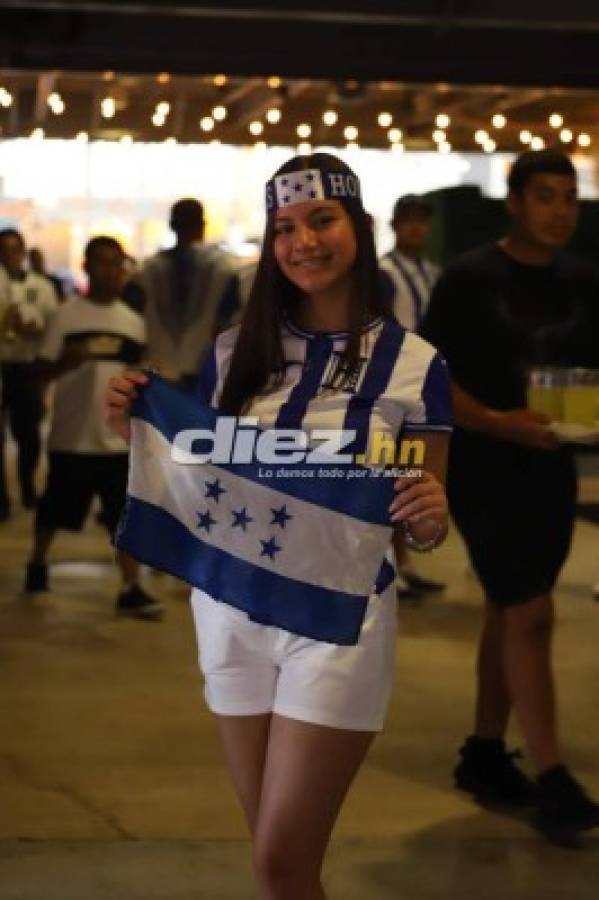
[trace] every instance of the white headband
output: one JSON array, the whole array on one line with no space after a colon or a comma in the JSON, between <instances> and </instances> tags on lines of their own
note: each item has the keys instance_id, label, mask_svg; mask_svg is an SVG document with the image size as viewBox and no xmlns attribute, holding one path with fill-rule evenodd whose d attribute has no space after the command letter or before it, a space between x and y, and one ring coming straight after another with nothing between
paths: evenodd
<instances>
[{"instance_id":1,"label":"white headband","mask_svg":"<svg viewBox=\"0 0 599 900\"><path fill-rule=\"evenodd\" d=\"M318 169L307 169L283 174L275 177L266 183L266 206L267 212L287 207L297 203L315 200L348 198L360 200L361 196L359 179L354 175L346 172L322 172Z\"/></svg>"}]
</instances>

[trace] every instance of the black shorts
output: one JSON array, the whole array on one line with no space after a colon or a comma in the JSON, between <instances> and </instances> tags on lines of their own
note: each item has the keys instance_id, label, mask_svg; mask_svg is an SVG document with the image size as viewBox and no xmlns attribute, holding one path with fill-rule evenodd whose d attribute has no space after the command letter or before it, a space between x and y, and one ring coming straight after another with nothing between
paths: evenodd
<instances>
[{"instance_id":1,"label":"black shorts","mask_svg":"<svg viewBox=\"0 0 599 900\"><path fill-rule=\"evenodd\" d=\"M38 506L36 521L38 527L74 531L81 530L89 511L94 496L99 496L102 504L101 516L103 524L113 533L118 523L125 502L128 470L128 455L123 453L105 455L61 452L50 452L49 457L49 468L45 490Z\"/></svg>"},{"instance_id":2,"label":"black shorts","mask_svg":"<svg viewBox=\"0 0 599 900\"><path fill-rule=\"evenodd\" d=\"M496 441L480 436L464 436L458 429L451 447L447 490L451 513L468 549L472 564L490 601L501 607L522 604L551 592L569 552L575 519L577 477L573 457L569 450L562 448L555 451L538 450Z\"/></svg>"}]
</instances>

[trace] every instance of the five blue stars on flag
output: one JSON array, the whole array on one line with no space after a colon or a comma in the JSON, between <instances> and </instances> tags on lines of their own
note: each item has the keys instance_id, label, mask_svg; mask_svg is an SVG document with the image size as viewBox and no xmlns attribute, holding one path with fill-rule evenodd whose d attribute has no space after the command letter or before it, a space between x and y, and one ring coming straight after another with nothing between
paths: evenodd
<instances>
[{"instance_id":1,"label":"five blue stars on flag","mask_svg":"<svg viewBox=\"0 0 599 900\"><path fill-rule=\"evenodd\" d=\"M278 525L284 532L288 522L295 517L287 511L287 504L283 504L280 508L271 507L270 511L272 515L269 526ZM240 528L245 532L254 519L248 512L247 506L237 510L231 510L232 517L231 528ZM215 504L219 503L221 495L227 493L227 489L221 486L220 478L215 478L214 481L205 481L205 499L213 500ZM272 535L268 540L259 539L262 546L260 557L267 557L271 560L275 559L276 554L283 549ZM197 527L210 533L212 527L218 524L218 520L213 518L208 507L204 512L198 512L198 518Z\"/></svg>"},{"instance_id":2,"label":"five blue stars on flag","mask_svg":"<svg viewBox=\"0 0 599 900\"><path fill-rule=\"evenodd\" d=\"M218 504L220 495L226 493L226 489L222 488L220 485L220 481L217 477L214 482L206 482L206 491L205 498L210 498L214 499Z\"/></svg>"}]
</instances>

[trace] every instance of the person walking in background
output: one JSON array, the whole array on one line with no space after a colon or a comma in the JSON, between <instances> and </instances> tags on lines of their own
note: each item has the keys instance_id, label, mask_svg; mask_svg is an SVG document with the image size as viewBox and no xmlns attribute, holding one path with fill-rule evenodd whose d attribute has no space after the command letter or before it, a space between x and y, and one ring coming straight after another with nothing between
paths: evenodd
<instances>
[{"instance_id":1,"label":"person walking in background","mask_svg":"<svg viewBox=\"0 0 599 900\"><path fill-rule=\"evenodd\" d=\"M379 265L383 290L391 304L395 318L406 329L417 332L428 307L431 291L440 274L441 268L423 255L432 225L432 207L426 199L418 195L409 194L398 198L394 206L391 223L395 237L395 247L380 259ZM397 570L396 591L399 600L416 600L428 593L442 591L446 585L417 572L407 548L395 541Z\"/></svg>"},{"instance_id":2,"label":"person walking in background","mask_svg":"<svg viewBox=\"0 0 599 900\"><path fill-rule=\"evenodd\" d=\"M57 305L54 289L46 279L24 268L26 248L22 235L14 229L4 229L0 234L0 262L8 275L9 283L8 287L14 327L6 329L0 341L0 356L2 363L3 397L2 401L5 421L10 427L18 447L17 464L22 505L26 508L33 508L36 502L35 473L41 450L40 425L43 414L42 396L33 363L46 329L49 317ZM4 460L5 428L0 436L0 518L6 519L10 512L10 500L8 494Z\"/></svg>"},{"instance_id":3,"label":"person walking in background","mask_svg":"<svg viewBox=\"0 0 599 900\"><path fill-rule=\"evenodd\" d=\"M64 285L58 276L47 272L46 267L44 254L41 248L32 246L29 250L29 262L31 271L46 279L53 286L56 296L57 302L62 302L66 297Z\"/></svg>"},{"instance_id":4,"label":"person walking in background","mask_svg":"<svg viewBox=\"0 0 599 900\"><path fill-rule=\"evenodd\" d=\"M409 330L418 332L429 304L431 292L442 270L424 255L432 224L432 206L425 198L414 194L408 194L398 198L394 206L391 223L395 238L394 248L380 259L380 265L384 292L390 296L394 315L397 321Z\"/></svg>"},{"instance_id":5,"label":"person walking in background","mask_svg":"<svg viewBox=\"0 0 599 900\"><path fill-rule=\"evenodd\" d=\"M124 255L121 245L111 237L98 236L90 240L85 249L85 268L89 281L88 294L65 302L54 312L38 354L37 374L45 383L53 379L56 384L49 441L49 468L46 486L37 510L32 554L27 567L25 586L27 592L47 591L49 587L47 556L57 530L80 531L95 495L102 500L102 521L112 534L116 528L125 502L128 465L127 445L108 428L103 416L103 395L109 379L126 364L136 364L141 361L145 346L144 320L119 299L124 273ZM162 614L162 606L139 586L139 563L117 550L117 560L124 583L115 603L118 613L144 619L159 619Z\"/></svg>"},{"instance_id":6,"label":"person walking in background","mask_svg":"<svg viewBox=\"0 0 599 900\"><path fill-rule=\"evenodd\" d=\"M170 215L170 225L176 236L176 244L172 249L161 251L147 260L125 288L124 300L144 316L147 330L147 355L152 365L157 366L164 376L184 384L193 380L217 332L228 325L240 306L235 260L216 246L204 242L205 223L203 205L195 199L185 198L175 202Z\"/></svg>"},{"instance_id":7,"label":"person walking in background","mask_svg":"<svg viewBox=\"0 0 599 900\"><path fill-rule=\"evenodd\" d=\"M577 222L577 183L575 170L568 156L551 150L521 154L509 173L507 205L512 227L504 239L463 256L445 271L435 288L421 333L445 354L450 370L457 427L451 445L448 479L450 509L487 596L478 659L478 693L473 734L465 741L455 773L456 785L482 799L517 806L535 806L535 824L552 840L571 844L579 831L599 825L599 806L587 796L564 763L557 729L552 658L555 583L569 551L575 515L576 475L571 448L559 445L546 417L526 408L527 368L538 365L599 367L599 275L590 264L562 252L572 236ZM537 776L534 783L523 774L505 748L504 738L512 707L518 717Z\"/></svg>"},{"instance_id":8,"label":"person walking in background","mask_svg":"<svg viewBox=\"0 0 599 900\"><path fill-rule=\"evenodd\" d=\"M273 539L261 541L265 550L256 570L254 545L264 529L252 517L253 508L234 511L232 528L243 547L240 556L228 554L224 569L211 576L213 555L193 557L193 552L212 554L211 537L192 547L190 564L214 585L209 593L195 588L192 598L208 705L216 715L227 763L252 834L255 869L263 900L325 900L320 871L331 832L349 787L385 717L392 679L397 618L389 562L381 558L392 529L380 544L357 627L339 636L341 622L353 606L349 596L324 589L335 584L338 553L365 553L356 532L328 543L314 540L313 529L283 507L271 510ZM330 154L318 153L289 160L267 185L267 223L261 257L241 326L220 334L196 388L223 416L256 416L262 429L299 429L308 436L314 427L354 428L356 452L369 448L376 435L388 435L392 449L402 433L421 441L426 449L421 478L386 484L398 493L381 511L385 525L403 529L416 546L427 551L443 541L447 531L446 504L442 484L450 424L446 366L432 347L394 321L381 295L372 231L363 209L358 179L343 162ZM107 397L109 418L118 434L129 435L131 400L149 379L143 373L127 372L111 381ZM281 549L283 532L292 535L289 552L310 582L280 575L273 557ZM362 479L343 494L381 496L380 482L369 487ZM211 510L217 515L218 496L211 489ZM212 528L210 511L202 516L202 528Z\"/></svg>"}]
</instances>

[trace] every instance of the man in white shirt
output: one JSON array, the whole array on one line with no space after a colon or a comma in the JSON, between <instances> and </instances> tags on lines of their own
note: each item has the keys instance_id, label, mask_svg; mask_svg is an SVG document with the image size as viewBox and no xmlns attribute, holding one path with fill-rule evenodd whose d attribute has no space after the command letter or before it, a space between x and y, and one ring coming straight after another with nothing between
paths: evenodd
<instances>
[{"instance_id":1,"label":"man in white shirt","mask_svg":"<svg viewBox=\"0 0 599 900\"><path fill-rule=\"evenodd\" d=\"M172 206L169 223L177 238L175 247L157 253L148 259L125 288L124 301L142 314L146 322L148 359L165 377L183 384L194 381L216 333L229 325L240 304L236 261L216 245L204 242L205 221L202 203L192 198L183 198Z\"/></svg>"},{"instance_id":2,"label":"man in white shirt","mask_svg":"<svg viewBox=\"0 0 599 900\"><path fill-rule=\"evenodd\" d=\"M384 256L380 262L384 290L392 297L394 315L401 325L412 331L418 331L429 302L432 289L440 274L440 268L422 254L430 233L432 221L432 207L426 199L413 193L399 198L395 203L391 224L395 234L395 248Z\"/></svg>"},{"instance_id":3,"label":"man in white shirt","mask_svg":"<svg viewBox=\"0 0 599 900\"><path fill-rule=\"evenodd\" d=\"M440 268L423 255L432 224L432 207L426 199L413 193L398 198L394 206L391 224L395 234L395 247L381 259L379 264L383 291L390 299L395 317L400 324L409 331L418 331L429 302L432 289L440 274ZM397 580L397 594L399 599L406 600L416 599L423 594L443 589L444 585L421 575L411 566L407 550L399 551L396 544Z\"/></svg>"},{"instance_id":4,"label":"man in white shirt","mask_svg":"<svg viewBox=\"0 0 599 900\"><path fill-rule=\"evenodd\" d=\"M5 329L0 340L0 358L2 362L3 409L18 447L18 473L22 503L27 508L32 508L36 503L34 477L41 449L40 430L43 408L40 386L34 372L33 364L50 315L57 305L54 289L47 280L24 268L26 249L22 235L14 229L4 229L0 234L0 261L8 277L8 297L13 326ZM0 517L7 518L10 508L3 461L4 427L0 436Z\"/></svg>"},{"instance_id":5,"label":"man in white shirt","mask_svg":"<svg viewBox=\"0 0 599 900\"><path fill-rule=\"evenodd\" d=\"M83 526L94 497L99 496L102 502L102 521L111 533L116 530L125 502L128 466L128 451L125 442L108 427L103 414L103 400L108 380L127 366L139 364L144 354L145 330L142 318L119 299L124 273L124 253L119 243L111 237L100 236L90 239L85 252L85 266L89 279L88 296L71 299L60 305L51 318L36 364L38 377L44 381L55 380L54 402L48 445L49 466L46 486L37 508L33 550L27 569L25 590L32 593L48 590L47 553L58 530L79 531ZM163 607L139 585L139 563L119 550L115 556L124 582L116 600L116 611L120 614L148 620L161 619Z\"/></svg>"}]
</instances>

